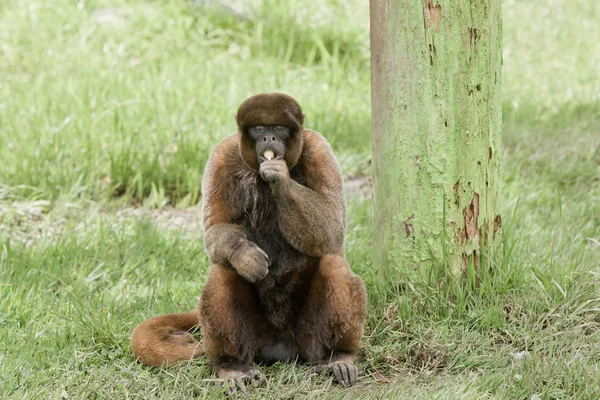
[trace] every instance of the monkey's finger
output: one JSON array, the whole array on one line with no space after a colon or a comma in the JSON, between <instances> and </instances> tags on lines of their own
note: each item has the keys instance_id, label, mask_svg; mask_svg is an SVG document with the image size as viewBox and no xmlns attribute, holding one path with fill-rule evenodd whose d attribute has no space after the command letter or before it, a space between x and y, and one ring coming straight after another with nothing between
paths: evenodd
<instances>
[{"instance_id":1,"label":"monkey's finger","mask_svg":"<svg viewBox=\"0 0 600 400\"><path fill-rule=\"evenodd\" d=\"M268 260L269 258L267 253L263 251L260 247L256 246L256 247L260 254L264 256L266 260L267 259Z\"/></svg>"},{"instance_id":2,"label":"monkey's finger","mask_svg":"<svg viewBox=\"0 0 600 400\"><path fill-rule=\"evenodd\" d=\"M267 165L263 170L263 172L273 172L281 174L283 174L284 170L284 168L280 165Z\"/></svg>"},{"instance_id":3,"label":"monkey's finger","mask_svg":"<svg viewBox=\"0 0 600 400\"><path fill-rule=\"evenodd\" d=\"M258 281L262 280L262 279L259 274L258 274L254 272L249 272L251 273L247 273L243 276L245 280L246 280L251 283L254 283Z\"/></svg>"},{"instance_id":4,"label":"monkey's finger","mask_svg":"<svg viewBox=\"0 0 600 400\"><path fill-rule=\"evenodd\" d=\"M258 273L262 275L266 275L268 272L268 268L269 264L267 260L261 257L258 257L253 260L254 266L254 270Z\"/></svg>"},{"instance_id":5,"label":"monkey's finger","mask_svg":"<svg viewBox=\"0 0 600 400\"><path fill-rule=\"evenodd\" d=\"M282 182L283 178L281 174L272 174L274 175L270 175L267 177L265 179L266 182L272 185L275 184L280 184L278 183Z\"/></svg>"},{"instance_id":6,"label":"monkey's finger","mask_svg":"<svg viewBox=\"0 0 600 400\"><path fill-rule=\"evenodd\" d=\"M267 274L265 273L257 273L253 278L253 282L257 282L261 281L265 278Z\"/></svg>"},{"instance_id":7,"label":"monkey's finger","mask_svg":"<svg viewBox=\"0 0 600 400\"><path fill-rule=\"evenodd\" d=\"M236 384L234 379L231 379L223 381L223 385L227 385L226 394L228 397L232 397L235 395L236 391Z\"/></svg>"},{"instance_id":8,"label":"monkey's finger","mask_svg":"<svg viewBox=\"0 0 600 400\"><path fill-rule=\"evenodd\" d=\"M262 164L261 165L259 172L264 173L270 171L276 172L283 173L283 172L285 168L284 166L278 163L275 164L271 164L271 162L266 162Z\"/></svg>"},{"instance_id":9,"label":"monkey's finger","mask_svg":"<svg viewBox=\"0 0 600 400\"><path fill-rule=\"evenodd\" d=\"M343 381L342 373L341 372L339 366L339 364L336 364L331 367L331 368L337 381L340 383L344 382Z\"/></svg>"},{"instance_id":10,"label":"monkey's finger","mask_svg":"<svg viewBox=\"0 0 600 400\"><path fill-rule=\"evenodd\" d=\"M269 264L268 259L260 258L262 259L256 260L258 265L259 265L261 270L264 270L265 275L267 272L268 274L268 268Z\"/></svg>"},{"instance_id":11,"label":"monkey's finger","mask_svg":"<svg viewBox=\"0 0 600 400\"><path fill-rule=\"evenodd\" d=\"M340 366L341 372L342 370L343 382L344 386L350 386L350 374L349 369L347 364L341 364Z\"/></svg>"},{"instance_id":12,"label":"monkey's finger","mask_svg":"<svg viewBox=\"0 0 600 400\"><path fill-rule=\"evenodd\" d=\"M283 174L281 172L273 170L264 170L262 174L263 179L270 181L281 179L283 176Z\"/></svg>"},{"instance_id":13,"label":"monkey's finger","mask_svg":"<svg viewBox=\"0 0 600 400\"><path fill-rule=\"evenodd\" d=\"M261 165L266 167L281 166L286 165L284 159L283 161L283 156L279 155L273 159L269 160L265 160Z\"/></svg>"},{"instance_id":14,"label":"monkey's finger","mask_svg":"<svg viewBox=\"0 0 600 400\"><path fill-rule=\"evenodd\" d=\"M238 272L245 280L251 283L254 283L263 279L263 274L253 269L247 268L249 269L243 269Z\"/></svg>"},{"instance_id":15,"label":"monkey's finger","mask_svg":"<svg viewBox=\"0 0 600 400\"><path fill-rule=\"evenodd\" d=\"M236 379L236 383L239 388L245 395L249 395L246 385L244 381L244 378L239 378L241 379Z\"/></svg>"},{"instance_id":16,"label":"monkey's finger","mask_svg":"<svg viewBox=\"0 0 600 400\"><path fill-rule=\"evenodd\" d=\"M346 363L337 363L330 366L329 368L333 373L336 379L336 381L346 387L349 387L354 385L357 379L358 371L355 365Z\"/></svg>"},{"instance_id":17,"label":"monkey's finger","mask_svg":"<svg viewBox=\"0 0 600 400\"><path fill-rule=\"evenodd\" d=\"M265 278L268 274L268 269L266 268L264 269L262 269L257 272L257 280L261 280Z\"/></svg>"},{"instance_id":18,"label":"monkey's finger","mask_svg":"<svg viewBox=\"0 0 600 400\"><path fill-rule=\"evenodd\" d=\"M257 251L256 253L250 255L248 262L251 264L259 266L263 268L267 268L268 264L268 258L265 258L262 253Z\"/></svg>"},{"instance_id":19,"label":"monkey's finger","mask_svg":"<svg viewBox=\"0 0 600 400\"><path fill-rule=\"evenodd\" d=\"M354 365L349 364L348 366L350 374L350 386L352 386L356 383L358 375L358 368Z\"/></svg>"},{"instance_id":20,"label":"monkey's finger","mask_svg":"<svg viewBox=\"0 0 600 400\"><path fill-rule=\"evenodd\" d=\"M248 271L247 275L248 274L251 282L256 282L256 281L264 279L267 275L269 271L267 265L261 265L257 263L258 265Z\"/></svg>"},{"instance_id":21,"label":"monkey's finger","mask_svg":"<svg viewBox=\"0 0 600 400\"><path fill-rule=\"evenodd\" d=\"M260 165L259 170L259 172L262 174L267 171L276 169L276 165L273 164L273 161L265 161Z\"/></svg>"},{"instance_id":22,"label":"monkey's finger","mask_svg":"<svg viewBox=\"0 0 600 400\"><path fill-rule=\"evenodd\" d=\"M266 377L265 376L260 370L256 369L252 369L251 372L252 376L251 376L253 380L258 382L259 384L266 381Z\"/></svg>"},{"instance_id":23,"label":"monkey's finger","mask_svg":"<svg viewBox=\"0 0 600 400\"><path fill-rule=\"evenodd\" d=\"M254 283L256 280L251 274L246 271L242 269L238 269L238 274L247 281L251 283Z\"/></svg>"}]
</instances>

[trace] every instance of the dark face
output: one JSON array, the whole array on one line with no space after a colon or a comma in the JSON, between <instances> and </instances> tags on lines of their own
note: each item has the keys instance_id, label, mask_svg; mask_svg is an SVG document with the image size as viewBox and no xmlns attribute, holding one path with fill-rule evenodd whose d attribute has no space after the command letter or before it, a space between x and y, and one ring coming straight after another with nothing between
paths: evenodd
<instances>
[{"instance_id":1,"label":"dark face","mask_svg":"<svg viewBox=\"0 0 600 400\"><path fill-rule=\"evenodd\" d=\"M286 142L290 135L290 129L283 126L267 126L259 125L248 128L248 133L255 143L255 151L260 164L267 159L269 159L270 153L265 154L266 151L272 151L272 159L282 159L284 155L286 147Z\"/></svg>"}]
</instances>

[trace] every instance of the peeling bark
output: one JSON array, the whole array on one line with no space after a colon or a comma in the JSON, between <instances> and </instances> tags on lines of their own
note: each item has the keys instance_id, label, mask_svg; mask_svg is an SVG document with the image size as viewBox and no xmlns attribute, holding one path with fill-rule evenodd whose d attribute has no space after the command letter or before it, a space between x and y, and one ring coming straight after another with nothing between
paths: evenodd
<instances>
[{"instance_id":1,"label":"peeling bark","mask_svg":"<svg viewBox=\"0 0 600 400\"><path fill-rule=\"evenodd\" d=\"M472 200L467 207L463 210L464 222L464 228L460 235L460 239L463 244L467 243L468 241L479 240L480 236L480 232L478 224L479 210L479 194L474 192Z\"/></svg>"},{"instance_id":2,"label":"peeling bark","mask_svg":"<svg viewBox=\"0 0 600 400\"><path fill-rule=\"evenodd\" d=\"M475 266L477 269L479 264L477 254L481 237L479 225L479 193L474 193L471 201L465 209L463 210L464 222L463 228L459 234L459 240L464 249L462 256L463 260L463 268L467 268L469 257L473 256ZM487 223L484 227L485 232L487 229Z\"/></svg>"},{"instance_id":3,"label":"peeling bark","mask_svg":"<svg viewBox=\"0 0 600 400\"><path fill-rule=\"evenodd\" d=\"M432 0L426 0L426 6L424 9L424 17L426 25L429 29L432 25L437 33L439 30L440 21L442 20L441 8L442 7L438 4L434 6Z\"/></svg>"}]
</instances>

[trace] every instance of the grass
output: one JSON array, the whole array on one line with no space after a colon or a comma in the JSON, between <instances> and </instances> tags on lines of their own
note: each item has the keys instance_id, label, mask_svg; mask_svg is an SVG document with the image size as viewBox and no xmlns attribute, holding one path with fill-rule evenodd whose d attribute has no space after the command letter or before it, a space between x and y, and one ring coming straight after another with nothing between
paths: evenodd
<instances>
[{"instance_id":1,"label":"grass","mask_svg":"<svg viewBox=\"0 0 600 400\"><path fill-rule=\"evenodd\" d=\"M203 8L186 1L42 1L4 0L0 5L0 374L0 398L217 398L222 395L204 358L170 369L146 369L133 360L127 343L136 324L151 315L192 309L209 269L198 223L199 182L207 155L214 144L235 130L233 115L238 104L250 94L278 89L296 96L306 111L307 125L324 133L333 145L347 177L370 174L370 105L368 35L368 7L365 1L242 1L237 14L218 6ZM362 374L358 387L347 391L336 386L325 376L310 376L304 365L278 365L264 369L269 384L252 392L254 398L296 398L551 399L600 397L600 103L599 6L585 0L503 1L504 30L504 260L492 275L480 275L480 283L450 281L443 274L420 281L380 287L371 269L371 200L348 192L347 257L369 288L369 319L359 363Z\"/></svg>"}]
</instances>

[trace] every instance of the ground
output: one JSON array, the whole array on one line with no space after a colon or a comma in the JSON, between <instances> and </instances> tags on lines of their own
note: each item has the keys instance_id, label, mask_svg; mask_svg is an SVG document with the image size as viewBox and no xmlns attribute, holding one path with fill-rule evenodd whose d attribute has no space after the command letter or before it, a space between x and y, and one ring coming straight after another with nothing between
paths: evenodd
<instances>
[{"instance_id":1,"label":"ground","mask_svg":"<svg viewBox=\"0 0 600 400\"><path fill-rule=\"evenodd\" d=\"M84 1L4 0L0 5L0 372L0 398L219 398L222 394L204 358L167 369L147 369L132 359L128 337L137 323L154 314L191 310L207 275L208 263L203 247L199 207L199 183L210 148L235 130L234 113L240 101L259 91L281 90L296 96L305 109L306 125L323 133L331 142L345 174L348 210L347 257L353 269L365 279L369 293L369 318L358 363L361 373L357 388L341 389L327 375L311 375L308 365L280 364L263 369L268 383L250 392L254 398L320 398L505 399L600 398L600 70L600 10L595 3L583 0L503 1L504 34L503 75L504 148L503 215L504 259L475 286L471 281L452 281L442 271L420 281L377 283L371 266L370 101L368 6L364 0L231 2L114 0Z\"/></svg>"}]
</instances>

